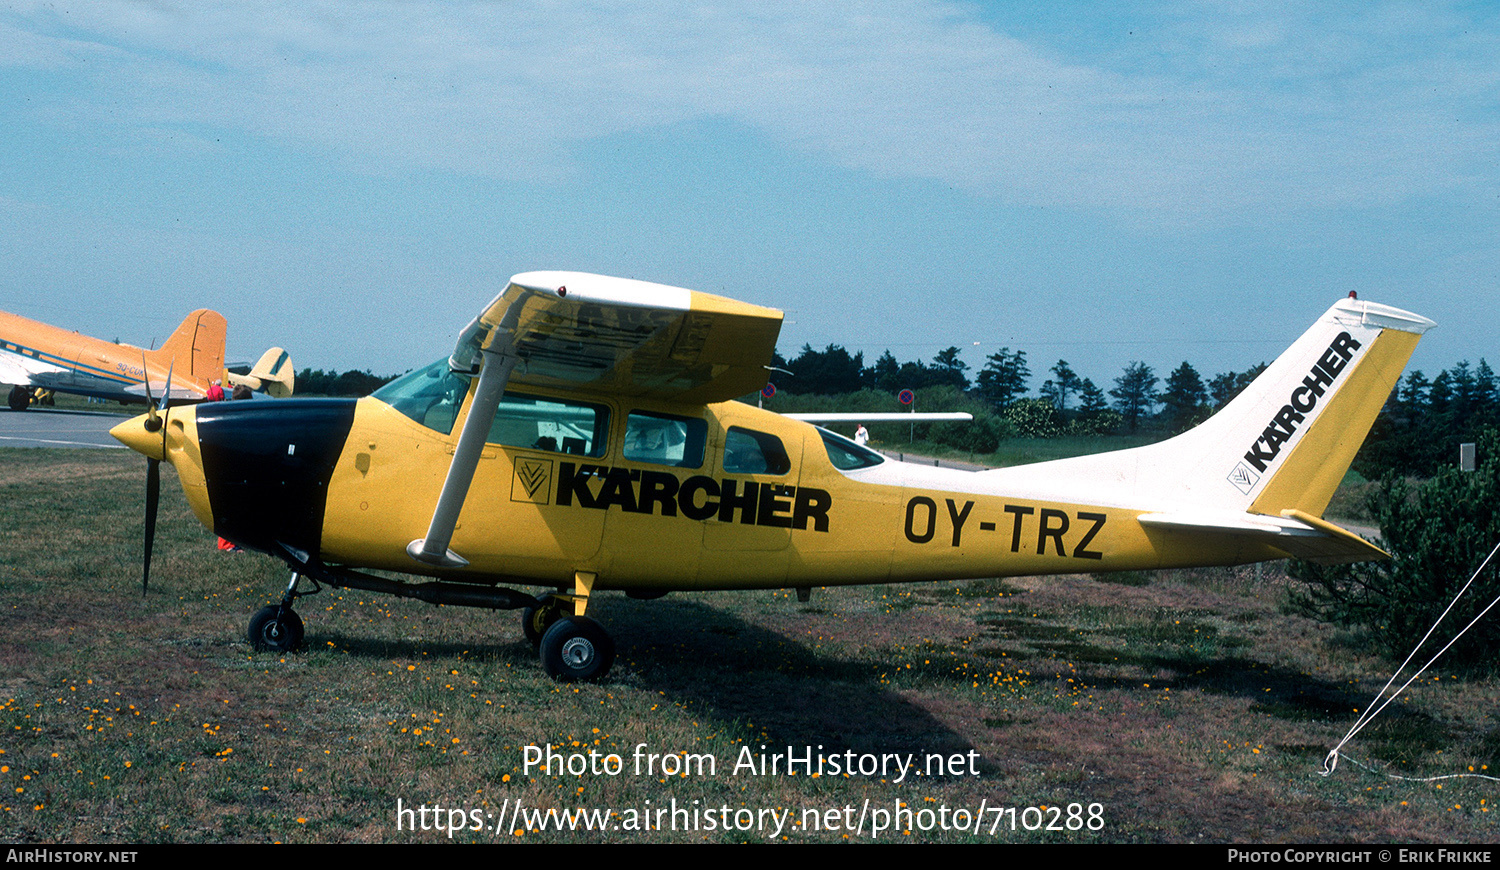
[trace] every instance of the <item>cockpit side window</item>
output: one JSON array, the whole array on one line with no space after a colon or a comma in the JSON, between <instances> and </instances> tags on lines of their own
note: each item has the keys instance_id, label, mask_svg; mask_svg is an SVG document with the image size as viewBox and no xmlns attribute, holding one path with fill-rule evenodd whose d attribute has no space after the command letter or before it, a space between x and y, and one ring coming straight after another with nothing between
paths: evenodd
<instances>
[{"instance_id":1,"label":"cockpit side window","mask_svg":"<svg viewBox=\"0 0 1500 870\"><path fill-rule=\"evenodd\" d=\"M610 414L606 405L531 396L507 391L501 401L486 437L487 443L594 457L602 456L605 451ZM460 410L468 393L471 379L452 373L445 358L387 384L372 395L423 426L446 435L451 435Z\"/></svg>"},{"instance_id":2,"label":"cockpit side window","mask_svg":"<svg viewBox=\"0 0 1500 870\"><path fill-rule=\"evenodd\" d=\"M486 439L488 443L592 457L603 456L606 447L609 416L609 409L603 405L527 395L507 391L498 407Z\"/></svg>"},{"instance_id":3,"label":"cockpit side window","mask_svg":"<svg viewBox=\"0 0 1500 870\"><path fill-rule=\"evenodd\" d=\"M791 466L789 457L780 439L773 435L739 427L731 427L726 434L724 453L723 469L726 473L781 475L788 473Z\"/></svg>"},{"instance_id":4,"label":"cockpit side window","mask_svg":"<svg viewBox=\"0 0 1500 870\"><path fill-rule=\"evenodd\" d=\"M623 457L628 460L688 468L700 468L703 463L706 442L707 424L703 419L636 410L627 415L626 430L623 447Z\"/></svg>"}]
</instances>

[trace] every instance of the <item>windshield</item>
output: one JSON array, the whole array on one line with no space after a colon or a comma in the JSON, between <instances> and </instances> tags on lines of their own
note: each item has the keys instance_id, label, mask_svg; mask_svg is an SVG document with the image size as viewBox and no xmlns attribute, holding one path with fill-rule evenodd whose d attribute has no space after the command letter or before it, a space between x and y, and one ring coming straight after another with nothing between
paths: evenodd
<instances>
[{"instance_id":1,"label":"windshield","mask_svg":"<svg viewBox=\"0 0 1500 870\"><path fill-rule=\"evenodd\" d=\"M422 425L445 434L451 434L456 417L468 390L468 380L449 370L448 360L444 358L407 374L375 391L372 395Z\"/></svg>"}]
</instances>

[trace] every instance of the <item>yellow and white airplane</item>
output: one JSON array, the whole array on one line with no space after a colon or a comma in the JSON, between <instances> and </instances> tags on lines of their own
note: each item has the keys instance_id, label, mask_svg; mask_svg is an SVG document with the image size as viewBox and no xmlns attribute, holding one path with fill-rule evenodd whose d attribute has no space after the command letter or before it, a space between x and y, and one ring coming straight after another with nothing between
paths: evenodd
<instances>
[{"instance_id":1,"label":"yellow and white airplane","mask_svg":"<svg viewBox=\"0 0 1500 870\"><path fill-rule=\"evenodd\" d=\"M1249 563L1293 556L1331 563L1383 558L1379 548L1320 517L1429 320L1400 310L1351 298L1340 300L1235 400L1202 425L1164 443L1109 453L976 473L897 462L811 424L731 400L761 389L782 318L779 311L680 288L578 272L521 273L465 328L451 356L400 378L365 399L206 404L122 423L112 434L152 460L173 462L198 520L226 539L281 557L294 572L281 601L255 614L249 638L259 648L294 649L304 632L292 605L306 580L453 605L526 609L522 625L550 675L564 680L601 678L613 660L613 641L586 612L604 589L650 598L675 590L810 587ZM366 568L438 578L424 583L386 579ZM538 598L508 586L552 587Z\"/></svg>"},{"instance_id":2,"label":"yellow and white airplane","mask_svg":"<svg viewBox=\"0 0 1500 870\"><path fill-rule=\"evenodd\" d=\"M153 396L177 402L203 400L213 380L230 385L240 384L280 397L293 393L294 370L287 353L278 347L268 350L246 376L227 371L224 366L226 321L218 312L202 309L191 313L157 350L149 350L105 341L0 311L0 383L13 385L7 397L11 410L26 410L39 390L72 393L128 403L147 403ZM169 376L171 396L167 398Z\"/></svg>"}]
</instances>

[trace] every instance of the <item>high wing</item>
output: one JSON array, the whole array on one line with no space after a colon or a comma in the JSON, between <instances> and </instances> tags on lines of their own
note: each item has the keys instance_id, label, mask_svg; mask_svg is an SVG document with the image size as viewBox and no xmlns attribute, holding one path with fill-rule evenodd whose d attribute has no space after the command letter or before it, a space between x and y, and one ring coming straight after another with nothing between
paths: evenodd
<instances>
[{"instance_id":1,"label":"high wing","mask_svg":"<svg viewBox=\"0 0 1500 870\"><path fill-rule=\"evenodd\" d=\"M509 382L704 404L732 399L762 389L782 320L780 311L678 287L579 272L543 271L518 274L462 332L449 362L453 371L480 375L427 535L408 544L407 551L414 559L438 566L459 567L468 562L448 548L493 416Z\"/></svg>"},{"instance_id":2,"label":"high wing","mask_svg":"<svg viewBox=\"0 0 1500 870\"><path fill-rule=\"evenodd\" d=\"M766 381L766 372L783 319L780 311L678 287L578 272L547 271L518 274L462 333L451 361L455 370L474 372L479 352L506 345L519 361L510 379L517 383L698 403L724 401L761 390Z\"/></svg>"}]
</instances>

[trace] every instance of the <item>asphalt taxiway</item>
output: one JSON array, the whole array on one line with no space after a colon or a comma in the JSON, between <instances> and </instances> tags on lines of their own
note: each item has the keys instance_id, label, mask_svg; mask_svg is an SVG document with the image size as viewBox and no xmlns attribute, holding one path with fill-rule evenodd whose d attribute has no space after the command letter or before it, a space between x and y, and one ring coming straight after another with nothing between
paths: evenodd
<instances>
[{"instance_id":1,"label":"asphalt taxiway","mask_svg":"<svg viewBox=\"0 0 1500 870\"><path fill-rule=\"evenodd\" d=\"M122 444L109 435L109 429L128 419L129 416L113 413L33 407L24 411L0 410L0 447L68 447L114 449L125 449Z\"/></svg>"}]
</instances>

